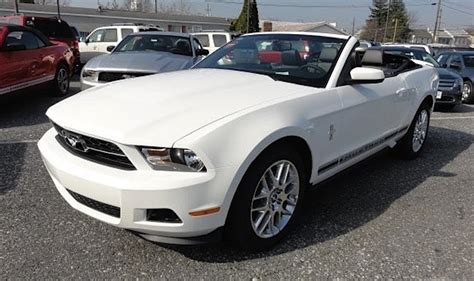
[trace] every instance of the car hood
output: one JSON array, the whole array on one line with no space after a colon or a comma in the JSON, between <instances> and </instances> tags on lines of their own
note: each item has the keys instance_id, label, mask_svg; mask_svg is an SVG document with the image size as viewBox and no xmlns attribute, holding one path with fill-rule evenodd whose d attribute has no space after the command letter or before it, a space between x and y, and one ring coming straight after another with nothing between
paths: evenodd
<instances>
[{"instance_id":1,"label":"car hood","mask_svg":"<svg viewBox=\"0 0 474 281\"><path fill-rule=\"evenodd\" d=\"M229 70L205 69L188 70L154 75L119 81L103 85L84 91L57 104L48 109L47 115L53 122L72 131L125 144L170 147L179 139L213 122L237 112L254 106L290 95L298 90L306 87L284 82L275 81L268 76Z\"/></svg>"},{"instance_id":2,"label":"car hood","mask_svg":"<svg viewBox=\"0 0 474 281\"><path fill-rule=\"evenodd\" d=\"M460 75L454 72L444 68L437 68L437 69L440 79L462 79Z\"/></svg>"},{"instance_id":3,"label":"car hood","mask_svg":"<svg viewBox=\"0 0 474 281\"><path fill-rule=\"evenodd\" d=\"M110 70L151 73L158 73L181 70L190 68L194 63L193 57L174 54L165 52L144 51L142 52L120 52L101 55L93 58L86 64L85 68L97 70Z\"/></svg>"}]
</instances>

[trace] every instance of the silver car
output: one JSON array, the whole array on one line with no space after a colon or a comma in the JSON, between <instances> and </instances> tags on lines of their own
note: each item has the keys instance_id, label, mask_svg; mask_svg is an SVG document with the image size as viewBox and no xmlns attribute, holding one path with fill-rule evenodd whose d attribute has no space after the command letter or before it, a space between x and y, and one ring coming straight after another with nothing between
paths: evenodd
<instances>
[{"instance_id":1,"label":"silver car","mask_svg":"<svg viewBox=\"0 0 474 281\"><path fill-rule=\"evenodd\" d=\"M108 49L112 53L98 56L88 61L81 73L81 86L82 90L109 82L124 79L166 72L188 69L203 58L209 52L203 48L199 41L190 34L165 32L137 32L129 35L125 38L116 46L109 46Z\"/></svg>"}]
</instances>

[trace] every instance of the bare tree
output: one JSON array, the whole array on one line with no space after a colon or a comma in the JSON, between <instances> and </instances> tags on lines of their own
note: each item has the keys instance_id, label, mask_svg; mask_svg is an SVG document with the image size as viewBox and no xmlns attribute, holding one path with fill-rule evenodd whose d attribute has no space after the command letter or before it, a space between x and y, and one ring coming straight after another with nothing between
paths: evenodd
<instances>
[{"instance_id":1,"label":"bare tree","mask_svg":"<svg viewBox=\"0 0 474 281\"><path fill-rule=\"evenodd\" d=\"M164 1L160 1L159 8L158 10L161 12L166 13L182 15L187 15L191 14L191 7L192 9L190 2L187 0L176 0L169 3Z\"/></svg>"}]
</instances>

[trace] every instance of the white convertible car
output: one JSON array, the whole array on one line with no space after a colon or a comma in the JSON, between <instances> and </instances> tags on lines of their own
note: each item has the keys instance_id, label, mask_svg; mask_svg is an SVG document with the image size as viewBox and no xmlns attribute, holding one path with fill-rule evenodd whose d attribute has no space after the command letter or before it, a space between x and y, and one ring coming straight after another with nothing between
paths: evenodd
<instances>
[{"instance_id":1,"label":"white convertible car","mask_svg":"<svg viewBox=\"0 0 474 281\"><path fill-rule=\"evenodd\" d=\"M435 69L417 64L405 57L383 53L380 49L368 49L361 58L357 51L358 42L354 37L313 33L259 33L243 36L229 43L209 56L190 70L161 74L115 82L84 91L49 108L47 115L55 126L43 136L38 145L47 168L59 192L72 207L96 219L137 233L146 239L167 243L201 243L225 237L246 248L259 249L269 247L284 237L297 221L306 189L332 176L384 148L394 148L404 158L414 158L421 152L428 134L429 122L438 85L438 77Z\"/></svg>"}]
</instances>

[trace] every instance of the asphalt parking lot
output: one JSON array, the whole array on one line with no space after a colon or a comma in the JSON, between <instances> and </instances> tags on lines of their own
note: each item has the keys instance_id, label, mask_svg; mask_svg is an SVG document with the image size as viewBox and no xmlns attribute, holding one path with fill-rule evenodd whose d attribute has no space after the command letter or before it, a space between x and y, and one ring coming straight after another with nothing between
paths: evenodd
<instances>
[{"instance_id":1,"label":"asphalt parking lot","mask_svg":"<svg viewBox=\"0 0 474 281\"><path fill-rule=\"evenodd\" d=\"M422 157L408 162L396 159L387 152L382 152L308 194L302 224L287 240L270 251L262 253L243 252L224 244L184 247L158 245L144 240L130 233L94 220L70 208L55 189L41 161L36 142L50 126L44 113L48 107L60 100L36 91L20 95L0 96L0 279L107 278L229 279L338 278L387 278L474 279L474 106L463 105L451 112L436 111L432 117L430 134ZM75 82L71 91L76 94L79 84Z\"/></svg>"}]
</instances>

